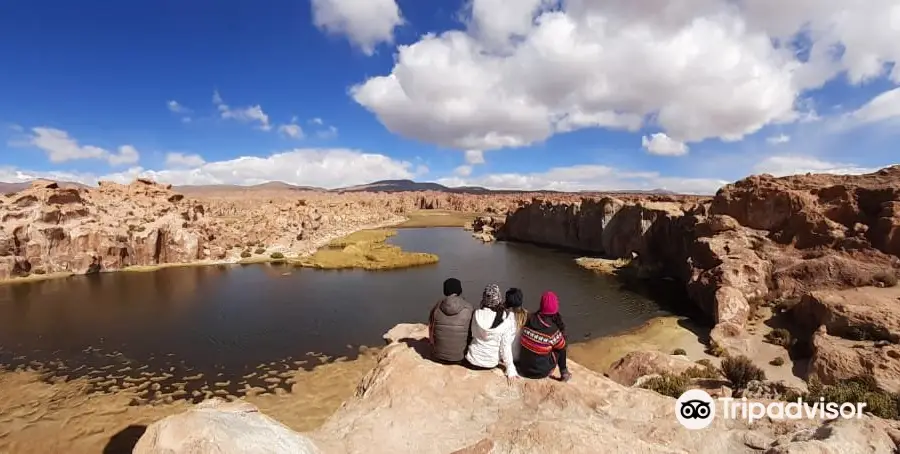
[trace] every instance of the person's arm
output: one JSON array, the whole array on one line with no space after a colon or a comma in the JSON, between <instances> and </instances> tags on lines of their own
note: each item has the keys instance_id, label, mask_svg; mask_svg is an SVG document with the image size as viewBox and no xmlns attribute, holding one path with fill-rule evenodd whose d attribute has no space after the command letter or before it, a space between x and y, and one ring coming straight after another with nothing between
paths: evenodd
<instances>
[{"instance_id":1,"label":"person's arm","mask_svg":"<svg viewBox=\"0 0 900 454\"><path fill-rule=\"evenodd\" d=\"M557 334L554 336L552 349L558 351L565 350L566 346L566 341L565 336L562 331L557 331Z\"/></svg>"},{"instance_id":2,"label":"person's arm","mask_svg":"<svg viewBox=\"0 0 900 454\"><path fill-rule=\"evenodd\" d=\"M556 357L557 365L560 371L562 381L568 381L567 375L572 376L568 372L567 366L566 341L564 333L562 331L558 331L558 340L553 344L553 349L556 353Z\"/></svg>"},{"instance_id":3,"label":"person's arm","mask_svg":"<svg viewBox=\"0 0 900 454\"><path fill-rule=\"evenodd\" d=\"M517 327L515 323L510 323L506 322L510 328L504 332L501 338L501 357L506 369L506 376L509 378L517 377L518 375L513 359L512 345L515 339Z\"/></svg>"},{"instance_id":4,"label":"person's arm","mask_svg":"<svg viewBox=\"0 0 900 454\"><path fill-rule=\"evenodd\" d=\"M428 335L428 340L431 345L434 345L434 317L435 311L440 303L439 301L432 309L429 314Z\"/></svg>"},{"instance_id":5,"label":"person's arm","mask_svg":"<svg viewBox=\"0 0 900 454\"><path fill-rule=\"evenodd\" d=\"M473 332L472 325L475 320L474 315L474 310L470 305L468 313L468 321L467 325L468 327L468 331L466 345L471 345L473 338Z\"/></svg>"}]
</instances>

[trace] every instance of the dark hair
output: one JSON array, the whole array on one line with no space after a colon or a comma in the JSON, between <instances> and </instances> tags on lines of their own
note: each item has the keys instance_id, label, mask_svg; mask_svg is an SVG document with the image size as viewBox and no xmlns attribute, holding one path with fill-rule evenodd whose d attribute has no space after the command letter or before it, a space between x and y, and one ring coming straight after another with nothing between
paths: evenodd
<instances>
[{"instance_id":1,"label":"dark hair","mask_svg":"<svg viewBox=\"0 0 900 454\"><path fill-rule=\"evenodd\" d=\"M565 337L566 333L566 327L564 322L560 313L550 315L546 314L542 314L538 312L533 314L534 317L538 317L545 322L549 322L554 324L563 334Z\"/></svg>"},{"instance_id":2,"label":"dark hair","mask_svg":"<svg viewBox=\"0 0 900 454\"><path fill-rule=\"evenodd\" d=\"M491 329L493 329L500 325L503 321L506 313L506 309L501 306L497 306L490 309L495 312L495 317L491 326Z\"/></svg>"},{"instance_id":3,"label":"dark hair","mask_svg":"<svg viewBox=\"0 0 900 454\"><path fill-rule=\"evenodd\" d=\"M505 296L505 307L510 308L522 307L524 302L524 296L522 291L518 288L511 288L506 291Z\"/></svg>"},{"instance_id":4,"label":"dark hair","mask_svg":"<svg viewBox=\"0 0 900 454\"><path fill-rule=\"evenodd\" d=\"M461 283L458 279L454 278L449 278L444 281L443 286L443 292L444 296L457 295L462 295L462 287Z\"/></svg>"}]
</instances>

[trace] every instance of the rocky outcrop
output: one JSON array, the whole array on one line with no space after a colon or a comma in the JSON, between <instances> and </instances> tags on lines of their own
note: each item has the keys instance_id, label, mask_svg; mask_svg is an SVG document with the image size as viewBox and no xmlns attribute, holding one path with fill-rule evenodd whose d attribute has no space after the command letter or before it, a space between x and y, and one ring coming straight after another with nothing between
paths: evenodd
<instances>
[{"instance_id":1,"label":"rocky outcrop","mask_svg":"<svg viewBox=\"0 0 900 454\"><path fill-rule=\"evenodd\" d=\"M481 241L487 243L495 241L494 232L500 228L501 228L505 221L505 217L501 216L480 216L471 223L472 236Z\"/></svg>"},{"instance_id":2,"label":"rocky outcrop","mask_svg":"<svg viewBox=\"0 0 900 454\"><path fill-rule=\"evenodd\" d=\"M73 272L84 273L96 262L109 269L116 269L132 265L147 265L171 262L190 262L204 258L209 252L210 237L200 225L205 213L204 207L171 192L170 188L145 180L139 180L127 186L104 182L96 189L61 188L51 182L35 182L31 188L5 197L0 202L0 279L32 273Z\"/></svg>"},{"instance_id":3,"label":"rocky outcrop","mask_svg":"<svg viewBox=\"0 0 900 454\"><path fill-rule=\"evenodd\" d=\"M823 424L814 422L757 422L752 425L716 418L711 427L700 431L687 431L676 422L674 400L646 390L626 387L573 363L574 378L569 382L520 380L509 387L499 371L474 372L460 367L439 365L423 357L426 350L424 325L407 326L395 331L390 344L380 355L377 366L361 381L356 397L348 402L327 422L311 436L325 452L349 452L387 453L396 452L444 453L461 452L504 453L557 452L596 453L601 445L603 452L655 452L736 453L772 449L788 453L799 453L815 447L826 453L892 452L897 446L889 435L890 427L886 422L872 418Z\"/></svg>"},{"instance_id":4,"label":"rocky outcrop","mask_svg":"<svg viewBox=\"0 0 900 454\"><path fill-rule=\"evenodd\" d=\"M809 372L811 377L816 377L822 384L834 384L839 381L862 376L870 376L874 378L880 388L892 392L900 392L900 345L884 343L870 343L850 340L828 335L824 327L814 333L812 339L812 355L809 361Z\"/></svg>"},{"instance_id":5,"label":"rocky outcrop","mask_svg":"<svg viewBox=\"0 0 900 454\"><path fill-rule=\"evenodd\" d=\"M317 454L321 452L309 439L261 413L254 405L244 402L226 402L217 398L200 403L188 411L167 417L150 425L133 450L133 454L197 454L216 453L221 454L270 453Z\"/></svg>"},{"instance_id":6,"label":"rocky outcrop","mask_svg":"<svg viewBox=\"0 0 900 454\"><path fill-rule=\"evenodd\" d=\"M859 341L886 341L896 344L900 342L900 287L886 288L865 287L837 291L833 290L814 291L804 296L798 304L792 308L791 313L797 325L804 325L809 329L814 330L821 326L825 326L827 334Z\"/></svg>"},{"instance_id":7,"label":"rocky outcrop","mask_svg":"<svg viewBox=\"0 0 900 454\"><path fill-rule=\"evenodd\" d=\"M705 204L688 205L670 202L642 202L632 203L609 197L598 200L585 199L578 203L564 204L536 201L509 215L505 224L497 233L498 239L532 242L579 250L616 259L635 259L632 263L653 273L671 276L684 283L689 297L717 324L711 336L721 347L733 353L752 354L752 346L743 329L750 312L750 301L768 294L767 281L771 272L771 263L759 252L769 240L763 235L741 226L731 217L720 215L707 216Z\"/></svg>"},{"instance_id":8,"label":"rocky outcrop","mask_svg":"<svg viewBox=\"0 0 900 454\"><path fill-rule=\"evenodd\" d=\"M457 366L438 365L423 356L427 350L425 325L402 325L388 333L390 343L380 354L377 365L360 383L355 397L346 402L321 428L307 435L323 453L385 453L412 452L426 454L567 452L592 454L597 452L646 453L749 453L762 451L784 453L893 453L897 448L893 425L872 417L826 423L811 421L757 421L751 425L741 421L716 418L710 427L696 432L681 428L675 417L675 400L647 390L626 387L572 363L574 377L568 384L550 380L519 380L509 386L500 371L473 371ZM245 430L246 424L232 425L221 437L232 441ZM148 437L158 438L161 430L151 428L137 446L146 446ZM272 431L272 422L259 429L265 433ZM184 439L196 438L192 433L181 432ZM173 453L192 452L175 449ZM217 431L220 425L210 422Z\"/></svg>"},{"instance_id":9,"label":"rocky outcrop","mask_svg":"<svg viewBox=\"0 0 900 454\"><path fill-rule=\"evenodd\" d=\"M689 299L715 322L710 339L727 353L754 356L754 343L744 330L754 304L765 300L796 299L813 290L892 285L900 271L899 250L894 247L899 226L896 208L900 203L900 166L861 176L812 175L777 178L767 175L753 176L722 188L711 202L662 202L628 201L612 197L586 198L576 202L534 201L511 213L496 235L501 240L532 242L583 251L613 259L632 259L640 268L684 282Z\"/></svg>"},{"instance_id":10,"label":"rocky outcrop","mask_svg":"<svg viewBox=\"0 0 900 454\"><path fill-rule=\"evenodd\" d=\"M632 386L642 377L647 375L662 374L680 375L688 370L697 366L697 364L689 360L686 356L670 355L661 352L649 351L632 351L611 365L606 375L615 382L625 386Z\"/></svg>"},{"instance_id":11,"label":"rocky outcrop","mask_svg":"<svg viewBox=\"0 0 900 454\"><path fill-rule=\"evenodd\" d=\"M802 249L820 246L854 249L872 247L889 254L900 255L900 166L893 166L865 175L843 175L809 174L777 178L770 175L752 176L722 188L717 194L712 204L712 211L732 216L742 225L766 231L779 243L792 244Z\"/></svg>"},{"instance_id":12,"label":"rocky outcrop","mask_svg":"<svg viewBox=\"0 0 900 454\"><path fill-rule=\"evenodd\" d=\"M396 198L365 199L358 195L342 198L338 196L307 200L292 194L288 196L275 194L268 198L215 197L193 200L172 191L171 187L140 179L129 185L101 182L97 188L62 188L53 182L39 181L27 189L0 197L0 280L18 276L62 272L81 273L120 269L131 266L151 266L172 263L239 260L242 255L270 254L277 251L289 256L307 254L333 238L364 228L400 222L405 203Z\"/></svg>"}]
</instances>

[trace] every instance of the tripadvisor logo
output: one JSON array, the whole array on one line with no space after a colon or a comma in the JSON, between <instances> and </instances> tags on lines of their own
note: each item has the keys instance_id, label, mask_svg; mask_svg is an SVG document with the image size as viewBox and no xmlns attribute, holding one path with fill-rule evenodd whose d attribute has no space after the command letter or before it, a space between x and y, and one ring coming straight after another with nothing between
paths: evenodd
<instances>
[{"instance_id":1,"label":"tripadvisor logo","mask_svg":"<svg viewBox=\"0 0 900 454\"><path fill-rule=\"evenodd\" d=\"M750 401L746 398L735 399L730 397L714 399L705 391L698 389L685 391L676 401L676 418L683 427L693 430L702 429L711 425L717 414L717 408L720 409L721 416L726 419L741 419L751 423L764 418L775 420L820 419L824 420L862 418L866 406L865 402L854 403L848 402L843 403L825 402L823 397L816 401L804 401L799 398L795 401L787 402L780 401L767 403Z\"/></svg>"},{"instance_id":2,"label":"tripadvisor logo","mask_svg":"<svg viewBox=\"0 0 900 454\"><path fill-rule=\"evenodd\" d=\"M694 430L706 428L710 425L715 417L716 411L716 403L710 395L704 391L699 389L693 389L685 392L676 400L676 418L681 425L688 429Z\"/></svg>"}]
</instances>

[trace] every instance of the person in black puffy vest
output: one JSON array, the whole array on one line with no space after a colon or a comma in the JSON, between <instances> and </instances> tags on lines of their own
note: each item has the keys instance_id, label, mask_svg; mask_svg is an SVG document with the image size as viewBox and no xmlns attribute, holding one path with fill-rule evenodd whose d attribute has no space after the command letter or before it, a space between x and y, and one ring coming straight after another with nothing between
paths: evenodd
<instances>
[{"instance_id":1,"label":"person in black puffy vest","mask_svg":"<svg viewBox=\"0 0 900 454\"><path fill-rule=\"evenodd\" d=\"M461 282L454 278L450 278L443 282L443 293L445 297L432 308L429 318L429 338L432 348L432 358L437 361L447 363L458 363L463 360L470 340L470 326L474 307L461 297L462 289Z\"/></svg>"}]
</instances>

